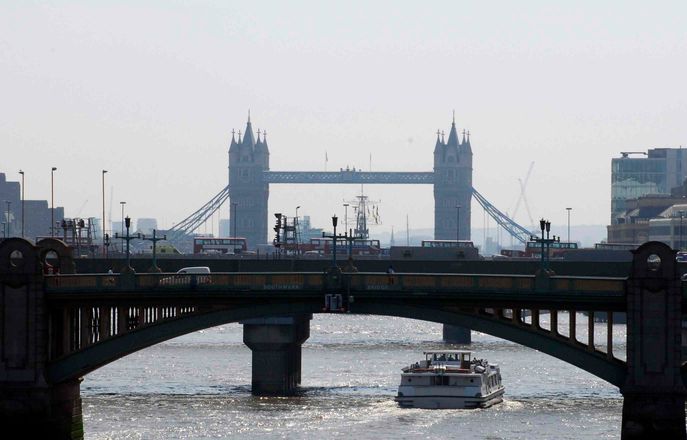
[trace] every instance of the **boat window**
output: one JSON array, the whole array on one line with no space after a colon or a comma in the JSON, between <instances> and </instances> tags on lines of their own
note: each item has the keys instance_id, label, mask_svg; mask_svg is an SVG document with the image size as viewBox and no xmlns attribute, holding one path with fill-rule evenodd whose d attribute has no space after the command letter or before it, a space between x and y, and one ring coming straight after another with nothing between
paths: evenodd
<instances>
[{"instance_id":1,"label":"boat window","mask_svg":"<svg viewBox=\"0 0 687 440\"><path fill-rule=\"evenodd\" d=\"M449 385L449 376L434 376L433 379L434 385Z\"/></svg>"}]
</instances>

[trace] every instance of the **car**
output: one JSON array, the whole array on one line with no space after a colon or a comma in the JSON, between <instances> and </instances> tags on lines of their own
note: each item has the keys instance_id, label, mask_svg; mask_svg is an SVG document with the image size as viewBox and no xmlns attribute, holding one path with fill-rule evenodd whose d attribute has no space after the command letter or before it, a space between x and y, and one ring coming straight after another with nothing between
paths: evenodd
<instances>
[{"instance_id":1,"label":"car","mask_svg":"<svg viewBox=\"0 0 687 440\"><path fill-rule=\"evenodd\" d=\"M678 262L687 262L687 252L685 251L679 251L678 253L677 251L676 260Z\"/></svg>"}]
</instances>

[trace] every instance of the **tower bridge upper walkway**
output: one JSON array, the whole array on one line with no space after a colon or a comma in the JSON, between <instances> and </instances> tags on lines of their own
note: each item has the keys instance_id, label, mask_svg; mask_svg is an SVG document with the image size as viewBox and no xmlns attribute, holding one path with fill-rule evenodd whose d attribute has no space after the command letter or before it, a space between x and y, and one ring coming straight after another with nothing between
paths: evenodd
<instances>
[{"instance_id":1,"label":"tower bridge upper walkway","mask_svg":"<svg viewBox=\"0 0 687 440\"><path fill-rule=\"evenodd\" d=\"M435 177L434 172L380 172L364 171L353 169L342 169L338 171L324 171L320 172L310 171L267 171L263 172L264 178L267 183L294 183L305 184L309 183L316 184L330 183L343 184L434 184Z\"/></svg>"}]
</instances>

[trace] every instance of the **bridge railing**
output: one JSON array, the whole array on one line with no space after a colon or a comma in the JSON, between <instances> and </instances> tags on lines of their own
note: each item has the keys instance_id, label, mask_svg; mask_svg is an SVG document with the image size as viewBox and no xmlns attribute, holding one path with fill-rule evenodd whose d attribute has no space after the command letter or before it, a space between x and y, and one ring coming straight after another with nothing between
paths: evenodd
<instances>
[{"instance_id":1,"label":"bridge railing","mask_svg":"<svg viewBox=\"0 0 687 440\"><path fill-rule=\"evenodd\" d=\"M242 290L265 290L269 291L284 290L309 290L316 289L321 290L324 286L323 274L319 272L313 272L295 273L291 272L277 273L245 273L182 274L172 273L153 273L137 274L133 277L119 274L51 275L45 277L45 285L48 292L129 290L182 290L190 287L213 290L219 289Z\"/></svg>"},{"instance_id":2,"label":"bridge railing","mask_svg":"<svg viewBox=\"0 0 687 440\"><path fill-rule=\"evenodd\" d=\"M440 274L412 273L344 273L336 285L329 284L326 274L319 272L300 272L248 273L235 273L187 274L167 273L117 274L53 275L44 277L47 292L148 291L154 290L160 292L192 289L196 290L259 291L303 291L350 290L358 292L380 292L410 293L417 292L438 293L499 293L508 292L521 294L566 295L589 295L603 300L611 298L622 299L625 294L625 278L578 277L558 276L547 278L543 288L537 277L530 275Z\"/></svg>"}]
</instances>

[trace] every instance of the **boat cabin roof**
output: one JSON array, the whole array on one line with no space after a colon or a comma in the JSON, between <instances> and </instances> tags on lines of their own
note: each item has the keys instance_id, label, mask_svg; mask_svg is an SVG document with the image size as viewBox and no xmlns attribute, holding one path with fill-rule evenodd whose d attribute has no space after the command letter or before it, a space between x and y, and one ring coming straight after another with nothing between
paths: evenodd
<instances>
[{"instance_id":1,"label":"boat cabin roof","mask_svg":"<svg viewBox=\"0 0 687 440\"><path fill-rule=\"evenodd\" d=\"M424 352L427 362L445 362L452 363L469 364L471 360L471 351L463 350L438 350L434 351L426 351Z\"/></svg>"},{"instance_id":2,"label":"boat cabin roof","mask_svg":"<svg viewBox=\"0 0 687 440\"><path fill-rule=\"evenodd\" d=\"M469 350L433 350L431 351L424 351L423 353L424 355L433 354L450 354L448 353L455 354L469 354L473 353Z\"/></svg>"}]
</instances>

